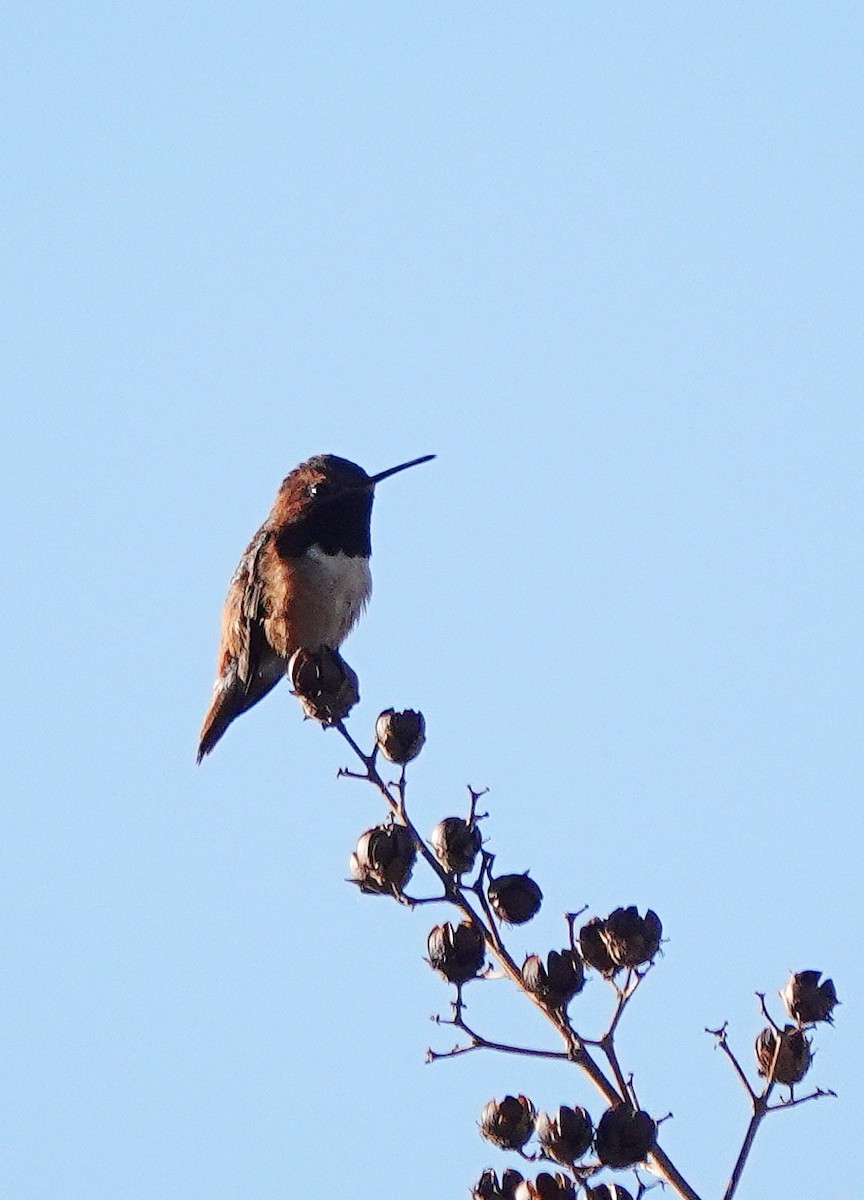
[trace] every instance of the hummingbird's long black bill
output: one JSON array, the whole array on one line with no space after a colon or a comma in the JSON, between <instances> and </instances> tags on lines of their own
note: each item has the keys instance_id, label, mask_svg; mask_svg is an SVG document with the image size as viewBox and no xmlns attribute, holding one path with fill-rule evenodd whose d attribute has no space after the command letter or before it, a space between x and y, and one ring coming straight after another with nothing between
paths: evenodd
<instances>
[{"instance_id":1,"label":"hummingbird's long black bill","mask_svg":"<svg viewBox=\"0 0 864 1200\"><path fill-rule=\"evenodd\" d=\"M411 467L430 461L437 456L433 454L429 454L404 463L386 470L374 476L370 477L366 486L374 487L377 483L386 478Z\"/></svg>"}]
</instances>

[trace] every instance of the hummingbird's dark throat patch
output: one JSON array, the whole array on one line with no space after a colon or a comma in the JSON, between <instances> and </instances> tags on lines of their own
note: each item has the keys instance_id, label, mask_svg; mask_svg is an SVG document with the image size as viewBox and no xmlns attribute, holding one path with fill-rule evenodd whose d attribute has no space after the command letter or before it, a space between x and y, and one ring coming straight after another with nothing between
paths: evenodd
<instances>
[{"instance_id":1,"label":"hummingbird's dark throat patch","mask_svg":"<svg viewBox=\"0 0 864 1200\"><path fill-rule=\"evenodd\" d=\"M341 553L353 557L371 557L370 524L373 494L371 489L358 488L348 490L338 495L325 497L300 519L279 529L275 537L278 554L284 559L301 557L310 547L317 545L328 555Z\"/></svg>"}]
</instances>

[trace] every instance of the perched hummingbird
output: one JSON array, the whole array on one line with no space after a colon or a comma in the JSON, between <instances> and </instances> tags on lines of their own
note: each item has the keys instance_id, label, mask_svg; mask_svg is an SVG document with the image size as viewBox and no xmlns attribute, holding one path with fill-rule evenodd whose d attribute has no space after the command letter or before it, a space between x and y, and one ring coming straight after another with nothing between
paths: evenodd
<instances>
[{"instance_id":1,"label":"perched hummingbird","mask_svg":"<svg viewBox=\"0 0 864 1200\"><path fill-rule=\"evenodd\" d=\"M290 658L299 649L338 648L359 617L372 592L369 559L371 554L370 523L374 488L382 479L436 457L430 454L370 476L354 462L333 455L319 455L299 465L283 481L270 514L247 547L231 581L222 616L222 629L213 699L202 726L197 761L212 750L231 722L263 698L285 674Z\"/></svg>"}]
</instances>

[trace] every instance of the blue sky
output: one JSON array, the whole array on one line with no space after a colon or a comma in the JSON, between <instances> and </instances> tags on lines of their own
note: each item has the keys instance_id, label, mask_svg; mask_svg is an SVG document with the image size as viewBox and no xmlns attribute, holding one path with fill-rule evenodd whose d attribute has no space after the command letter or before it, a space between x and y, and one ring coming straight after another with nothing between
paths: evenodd
<instances>
[{"instance_id":1,"label":"blue sky","mask_svg":"<svg viewBox=\"0 0 864 1200\"><path fill-rule=\"evenodd\" d=\"M8 4L3 13L4 217L3 593L2 1030L0 1191L17 1200L216 1200L360 1194L428 1200L463 1195L483 1166L508 1163L478 1138L475 1120L488 1097L523 1090L542 1107L598 1102L575 1071L481 1054L426 1067L425 1047L452 1040L427 1021L450 997L422 961L429 924L447 914L361 897L343 882L356 836L381 816L370 789L334 777L347 756L336 736L303 724L285 686L237 723L201 769L193 754L212 679L221 602L237 558L290 468L313 452L338 452L374 471L431 451L437 462L382 484L373 520L375 598L345 652L360 674L363 702L351 725L362 741L385 705L422 707L430 739L411 776L413 813L423 830L463 807L466 783L491 788L486 835L502 869L531 869L547 895L542 915L512 937L515 956L562 946L564 908L655 907L668 935L664 957L621 1032L622 1056L663 1127L664 1145L704 1197L719 1195L747 1121L744 1096L702 1029L726 1020L745 1060L760 1026L753 991L777 992L791 968L830 971L843 1001L835 1029L820 1033L812 1081L841 1095L773 1118L761 1132L741 1197L847 1196L857 1173L857 1092L861 1085L861 495L863 14L858 3L745 3L251 3ZM544 1030L501 982L472 994L472 1016L487 1034L543 1044ZM599 1022L604 996L596 982L584 1004Z\"/></svg>"}]
</instances>

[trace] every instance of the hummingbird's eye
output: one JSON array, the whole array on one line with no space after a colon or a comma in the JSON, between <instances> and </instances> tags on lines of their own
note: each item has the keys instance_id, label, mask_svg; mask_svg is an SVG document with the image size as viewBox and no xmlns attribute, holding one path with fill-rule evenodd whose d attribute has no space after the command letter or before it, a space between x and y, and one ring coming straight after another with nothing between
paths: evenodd
<instances>
[{"instance_id":1,"label":"hummingbird's eye","mask_svg":"<svg viewBox=\"0 0 864 1200\"><path fill-rule=\"evenodd\" d=\"M307 488L307 493L310 498L318 498L325 494L328 490L326 482L322 481L311 483Z\"/></svg>"}]
</instances>

